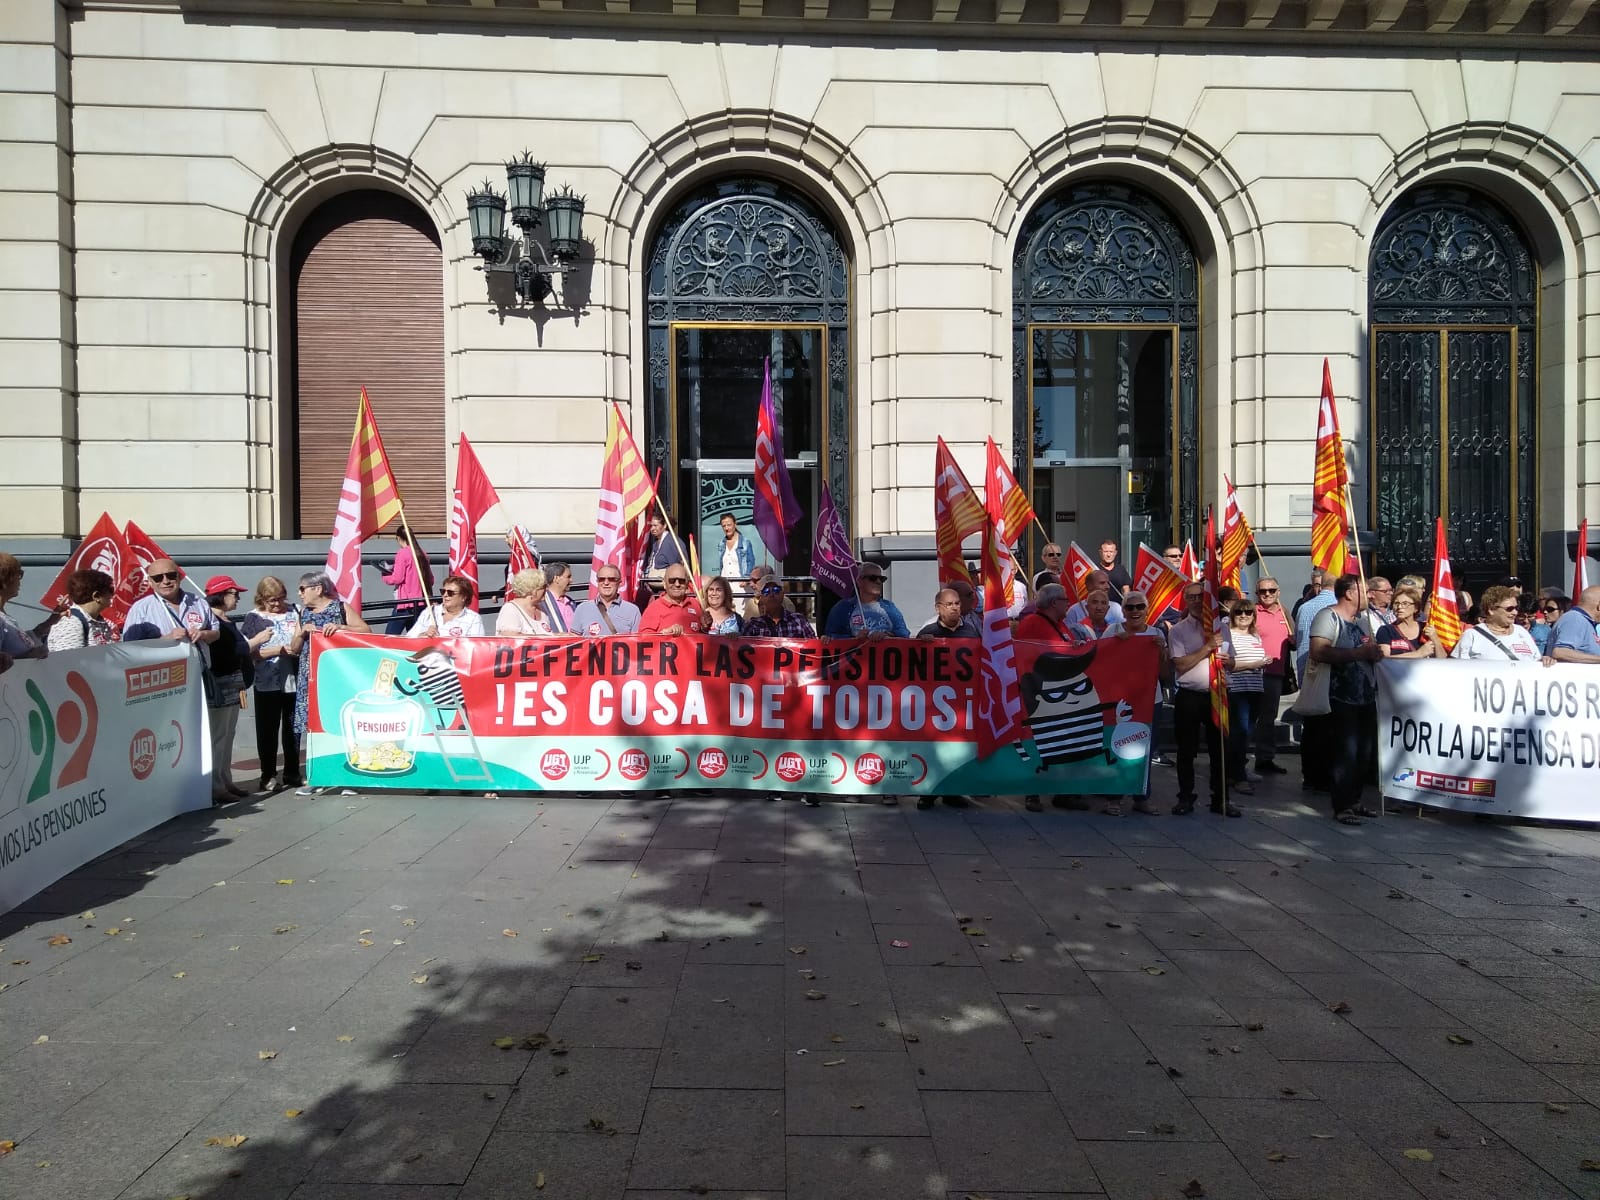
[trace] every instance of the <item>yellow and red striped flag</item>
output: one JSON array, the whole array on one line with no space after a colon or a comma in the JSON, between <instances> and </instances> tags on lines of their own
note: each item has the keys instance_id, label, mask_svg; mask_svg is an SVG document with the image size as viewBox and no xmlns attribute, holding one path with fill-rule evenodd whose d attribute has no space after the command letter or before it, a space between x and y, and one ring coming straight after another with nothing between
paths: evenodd
<instances>
[{"instance_id":1,"label":"yellow and red striped flag","mask_svg":"<svg viewBox=\"0 0 1600 1200\"><path fill-rule=\"evenodd\" d=\"M1005 546L1014 548L1029 525L1036 520L1036 515L1026 493L1005 461L995 441L990 436L987 440L985 507L990 520L998 531Z\"/></svg>"},{"instance_id":2,"label":"yellow and red striped flag","mask_svg":"<svg viewBox=\"0 0 1600 1200\"><path fill-rule=\"evenodd\" d=\"M617 566L625 579L631 578L631 567L627 562L629 543L627 529L656 502L656 493L643 459L617 404L612 401L608 414L608 427L599 493L596 531L591 567L596 574L603 565Z\"/></svg>"},{"instance_id":3,"label":"yellow and red striped flag","mask_svg":"<svg viewBox=\"0 0 1600 1200\"><path fill-rule=\"evenodd\" d=\"M1346 501L1348 474L1328 362L1325 358L1317 429L1313 489L1313 519L1311 539L1311 560L1313 565L1342 575L1346 567L1346 542L1351 526Z\"/></svg>"},{"instance_id":4,"label":"yellow and red striped flag","mask_svg":"<svg viewBox=\"0 0 1600 1200\"><path fill-rule=\"evenodd\" d=\"M962 543L965 538L984 529L987 519L985 509L943 439L937 439L934 483L935 527L941 586L957 580L971 581L962 553Z\"/></svg>"},{"instance_id":5,"label":"yellow and red striped flag","mask_svg":"<svg viewBox=\"0 0 1600 1200\"><path fill-rule=\"evenodd\" d=\"M1454 650L1464 631L1457 598L1457 591L1449 558L1443 518L1436 518L1435 560L1429 616L1428 622L1447 654Z\"/></svg>"},{"instance_id":6,"label":"yellow and red striped flag","mask_svg":"<svg viewBox=\"0 0 1600 1200\"><path fill-rule=\"evenodd\" d=\"M1220 577L1223 583L1242 590L1241 569L1249 545L1253 537L1253 532L1242 511L1233 485L1225 473L1225 500L1223 514Z\"/></svg>"},{"instance_id":7,"label":"yellow and red striped flag","mask_svg":"<svg viewBox=\"0 0 1600 1200\"><path fill-rule=\"evenodd\" d=\"M360 545L402 513L402 503L372 411L366 390L362 386L354 432L325 568L340 598L359 612L362 594Z\"/></svg>"},{"instance_id":8,"label":"yellow and red striped flag","mask_svg":"<svg viewBox=\"0 0 1600 1200\"><path fill-rule=\"evenodd\" d=\"M1220 569L1214 509L1207 509L1205 534L1204 601L1201 621L1207 634L1212 632L1219 617L1226 621L1226 615L1219 612ZM1229 731L1229 705L1225 664L1220 653L1213 653L1209 659L1209 684L1212 718L1220 736L1225 738Z\"/></svg>"}]
</instances>

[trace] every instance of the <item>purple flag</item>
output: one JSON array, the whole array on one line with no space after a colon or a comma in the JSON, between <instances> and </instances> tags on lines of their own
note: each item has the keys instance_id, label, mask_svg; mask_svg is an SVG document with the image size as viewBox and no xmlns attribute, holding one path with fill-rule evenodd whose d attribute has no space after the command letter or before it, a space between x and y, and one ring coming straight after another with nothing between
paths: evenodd
<instances>
[{"instance_id":1,"label":"purple flag","mask_svg":"<svg viewBox=\"0 0 1600 1200\"><path fill-rule=\"evenodd\" d=\"M781 565L788 555L788 534L800 521L801 511L792 488L784 455L781 425L775 412L769 358L765 362L761 405L759 410L754 459L754 522L763 542Z\"/></svg>"},{"instance_id":2,"label":"purple flag","mask_svg":"<svg viewBox=\"0 0 1600 1200\"><path fill-rule=\"evenodd\" d=\"M823 482L811 567L811 575L842 598L850 597L855 591L855 573L858 565L851 554L848 534L833 501L827 484Z\"/></svg>"}]
</instances>

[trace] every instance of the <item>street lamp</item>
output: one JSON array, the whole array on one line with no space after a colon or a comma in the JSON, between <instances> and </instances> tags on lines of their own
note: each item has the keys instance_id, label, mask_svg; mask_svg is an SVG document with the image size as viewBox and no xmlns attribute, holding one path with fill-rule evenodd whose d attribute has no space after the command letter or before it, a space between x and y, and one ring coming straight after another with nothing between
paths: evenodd
<instances>
[{"instance_id":1,"label":"street lamp","mask_svg":"<svg viewBox=\"0 0 1600 1200\"><path fill-rule=\"evenodd\" d=\"M545 200L543 196L546 168L526 151L506 164L507 190L503 196L487 181L466 196L473 251L484 260L479 269L487 273L513 274L518 302L536 304L552 293L551 276L565 274L581 251L581 233L584 199L565 185ZM548 228L548 250L531 235L543 223ZM508 206L512 222L521 230L521 236L506 237L505 224Z\"/></svg>"}]
</instances>

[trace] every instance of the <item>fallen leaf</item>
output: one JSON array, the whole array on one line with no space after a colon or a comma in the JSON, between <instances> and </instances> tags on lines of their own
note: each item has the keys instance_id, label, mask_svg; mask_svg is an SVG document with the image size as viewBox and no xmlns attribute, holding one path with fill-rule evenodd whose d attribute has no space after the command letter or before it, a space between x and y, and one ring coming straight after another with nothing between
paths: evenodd
<instances>
[{"instance_id":1,"label":"fallen leaf","mask_svg":"<svg viewBox=\"0 0 1600 1200\"><path fill-rule=\"evenodd\" d=\"M1580 1170L1587 1172L1600 1172L1600 1159L1583 1159L1580 1163ZM0 1143L0 1147L6 1145L5 1143Z\"/></svg>"},{"instance_id":2,"label":"fallen leaf","mask_svg":"<svg viewBox=\"0 0 1600 1200\"><path fill-rule=\"evenodd\" d=\"M12 1140L0 1140L0 1158L12 1153L16 1147L16 1143Z\"/></svg>"},{"instance_id":3,"label":"fallen leaf","mask_svg":"<svg viewBox=\"0 0 1600 1200\"><path fill-rule=\"evenodd\" d=\"M791 954L798 955L804 955L807 951L807 946L791 946L788 949Z\"/></svg>"},{"instance_id":4,"label":"fallen leaf","mask_svg":"<svg viewBox=\"0 0 1600 1200\"><path fill-rule=\"evenodd\" d=\"M1549 1113L1556 1114L1567 1114L1570 1110L1567 1104L1555 1102L1546 1102L1544 1105L1544 1110Z\"/></svg>"},{"instance_id":5,"label":"fallen leaf","mask_svg":"<svg viewBox=\"0 0 1600 1200\"><path fill-rule=\"evenodd\" d=\"M258 1060L265 1061L277 1058L279 1052L276 1050L262 1050L258 1052Z\"/></svg>"},{"instance_id":6,"label":"fallen leaf","mask_svg":"<svg viewBox=\"0 0 1600 1200\"><path fill-rule=\"evenodd\" d=\"M364 937L369 936L374 933L374 929L364 929L359 931L358 936Z\"/></svg>"},{"instance_id":7,"label":"fallen leaf","mask_svg":"<svg viewBox=\"0 0 1600 1200\"><path fill-rule=\"evenodd\" d=\"M44 1169L49 1167L53 1164L48 1160L43 1160L36 1163L36 1168Z\"/></svg>"},{"instance_id":8,"label":"fallen leaf","mask_svg":"<svg viewBox=\"0 0 1600 1200\"><path fill-rule=\"evenodd\" d=\"M1189 1200L1199 1200L1207 1195L1204 1186L1198 1179L1190 1179L1180 1190L1182 1196Z\"/></svg>"},{"instance_id":9,"label":"fallen leaf","mask_svg":"<svg viewBox=\"0 0 1600 1200\"><path fill-rule=\"evenodd\" d=\"M408 927L413 927L417 925L417 920L413 918L407 918L402 920L402 925Z\"/></svg>"},{"instance_id":10,"label":"fallen leaf","mask_svg":"<svg viewBox=\"0 0 1600 1200\"><path fill-rule=\"evenodd\" d=\"M892 948L910 948L911 944L909 941L901 939L893 939L890 944Z\"/></svg>"},{"instance_id":11,"label":"fallen leaf","mask_svg":"<svg viewBox=\"0 0 1600 1200\"><path fill-rule=\"evenodd\" d=\"M501 1037L493 1040L492 1045L502 1050L508 1050L516 1045L516 1039L512 1037Z\"/></svg>"},{"instance_id":12,"label":"fallen leaf","mask_svg":"<svg viewBox=\"0 0 1600 1200\"><path fill-rule=\"evenodd\" d=\"M728 997L714 997L710 1001L715 1004L725 1004L729 1002Z\"/></svg>"},{"instance_id":13,"label":"fallen leaf","mask_svg":"<svg viewBox=\"0 0 1600 1200\"><path fill-rule=\"evenodd\" d=\"M227 1148L236 1148L245 1143L248 1139L246 1135L238 1134L223 1136L212 1136L205 1139L205 1146L215 1146Z\"/></svg>"},{"instance_id":14,"label":"fallen leaf","mask_svg":"<svg viewBox=\"0 0 1600 1200\"><path fill-rule=\"evenodd\" d=\"M1315 1140L1334 1140L1335 1135L1320 1133L1312 1133L1310 1136Z\"/></svg>"},{"instance_id":15,"label":"fallen leaf","mask_svg":"<svg viewBox=\"0 0 1600 1200\"><path fill-rule=\"evenodd\" d=\"M1456 1045L1469 1046L1474 1044L1473 1040L1456 1033L1450 1033L1446 1035L1446 1040L1450 1043Z\"/></svg>"},{"instance_id":16,"label":"fallen leaf","mask_svg":"<svg viewBox=\"0 0 1600 1200\"><path fill-rule=\"evenodd\" d=\"M336 1039L338 1042L345 1043L353 1042L353 1035L339 1035Z\"/></svg>"},{"instance_id":17,"label":"fallen leaf","mask_svg":"<svg viewBox=\"0 0 1600 1200\"><path fill-rule=\"evenodd\" d=\"M602 961L604 954L597 953L581 956L583 957L579 960L583 963L596 963Z\"/></svg>"},{"instance_id":18,"label":"fallen leaf","mask_svg":"<svg viewBox=\"0 0 1600 1200\"><path fill-rule=\"evenodd\" d=\"M64 934L58 934L48 939L47 944L53 947L64 946L70 944L72 939L68 936Z\"/></svg>"},{"instance_id":19,"label":"fallen leaf","mask_svg":"<svg viewBox=\"0 0 1600 1200\"><path fill-rule=\"evenodd\" d=\"M291 878L287 878L285 879L280 879L276 881L277 885L282 886L287 886L292 885L295 881Z\"/></svg>"},{"instance_id":20,"label":"fallen leaf","mask_svg":"<svg viewBox=\"0 0 1600 1200\"><path fill-rule=\"evenodd\" d=\"M40 1035L34 1040L33 1044L36 1045L48 1043L49 1039L48 1035Z\"/></svg>"},{"instance_id":21,"label":"fallen leaf","mask_svg":"<svg viewBox=\"0 0 1600 1200\"><path fill-rule=\"evenodd\" d=\"M273 933L281 935L292 931L299 927L294 924L288 924L280 926L274 928Z\"/></svg>"},{"instance_id":22,"label":"fallen leaf","mask_svg":"<svg viewBox=\"0 0 1600 1200\"><path fill-rule=\"evenodd\" d=\"M860 1110L864 1109L865 1105L861 1103L852 1103L849 1107L853 1110Z\"/></svg>"},{"instance_id":23,"label":"fallen leaf","mask_svg":"<svg viewBox=\"0 0 1600 1200\"><path fill-rule=\"evenodd\" d=\"M429 977L427 974L420 974L412 977L411 982L415 984L427 984Z\"/></svg>"},{"instance_id":24,"label":"fallen leaf","mask_svg":"<svg viewBox=\"0 0 1600 1200\"><path fill-rule=\"evenodd\" d=\"M367 938L358 938L358 944L364 946L371 946L375 944L373 939Z\"/></svg>"},{"instance_id":25,"label":"fallen leaf","mask_svg":"<svg viewBox=\"0 0 1600 1200\"><path fill-rule=\"evenodd\" d=\"M182 979L186 977L186 972L182 971L173 974L172 978L177 979Z\"/></svg>"},{"instance_id":26,"label":"fallen leaf","mask_svg":"<svg viewBox=\"0 0 1600 1200\"><path fill-rule=\"evenodd\" d=\"M541 1190L545 1187L546 1179L544 1173L541 1171L536 1173L534 1184L536 1188Z\"/></svg>"},{"instance_id":27,"label":"fallen leaf","mask_svg":"<svg viewBox=\"0 0 1600 1200\"><path fill-rule=\"evenodd\" d=\"M517 938L519 935L517 930L507 928L502 930L502 936L509 938Z\"/></svg>"},{"instance_id":28,"label":"fallen leaf","mask_svg":"<svg viewBox=\"0 0 1600 1200\"><path fill-rule=\"evenodd\" d=\"M1327 1006L1329 1011L1336 1014L1346 1014L1352 1011L1351 1007L1347 1002L1341 1001L1331 1003Z\"/></svg>"},{"instance_id":29,"label":"fallen leaf","mask_svg":"<svg viewBox=\"0 0 1600 1200\"><path fill-rule=\"evenodd\" d=\"M814 980L816 976L816 971L809 969L803 969L798 972L801 978L808 980Z\"/></svg>"},{"instance_id":30,"label":"fallen leaf","mask_svg":"<svg viewBox=\"0 0 1600 1200\"><path fill-rule=\"evenodd\" d=\"M965 927L964 932L969 936L982 936L986 935L986 931L983 927L975 926Z\"/></svg>"},{"instance_id":31,"label":"fallen leaf","mask_svg":"<svg viewBox=\"0 0 1600 1200\"><path fill-rule=\"evenodd\" d=\"M1152 1128L1152 1132L1158 1135L1170 1136L1176 1134L1176 1126L1171 1123L1157 1123Z\"/></svg>"},{"instance_id":32,"label":"fallen leaf","mask_svg":"<svg viewBox=\"0 0 1600 1200\"><path fill-rule=\"evenodd\" d=\"M1268 1151L1265 1157L1269 1162L1278 1163L1284 1162L1290 1160L1291 1156L1284 1152L1279 1150Z\"/></svg>"},{"instance_id":33,"label":"fallen leaf","mask_svg":"<svg viewBox=\"0 0 1600 1200\"><path fill-rule=\"evenodd\" d=\"M104 932L107 936L114 936L119 934L122 932L121 927L113 926L105 929Z\"/></svg>"},{"instance_id":34,"label":"fallen leaf","mask_svg":"<svg viewBox=\"0 0 1600 1200\"><path fill-rule=\"evenodd\" d=\"M907 1033L903 1035L903 1040L908 1043L918 1043L920 1039L919 1035L912 1033Z\"/></svg>"},{"instance_id":35,"label":"fallen leaf","mask_svg":"<svg viewBox=\"0 0 1600 1200\"><path fill-rule=\"evenodd\" d=\"M805 998L809 1000L818 1001L822 1000L826 998L826 993L813 989L805 991Z\"/></svg>"},{"instance_id":36,"label":"fallen leaf","mask_svg":"<svg viewBox=\"0 0 1600 1200\"><path fill-rule=\"evenodd\" d=\"M837 1044L843 1044L846 1040L842 1035L836 1034L830 1034L829 1039L830 1043Z\"/></svg>"},{"instance_id":37,"label":"fallen leaf","mask_svg":"<svg viewBox=\"0 0 1600 1200\"><path fill-rule=\"evenodd\" d=\"M1160 976L1165 974L1164 969L1157 966L1145 966L1143 969L1144 973L1153 976Z\"/></svg>"},{"instance_id":38,"label":"fallen leaf","mask_svg":"<svg viewBox=\"0 0 1600 1200\"><path fill-rule=\"evenodd\" d=\"M291 1119L296 1118L302 1114L303 1110L299 1109L287 1109L283 1111L285 1117Z\"/></svg>"},{"instance_id":39,"label":"fallen leaf","mask_svg":"<svg viewBox=\"0 0 1600 1200\"><path fill-rule=\"evenodd\" d=\"M1259 1032L1264 1030L1264 1023L1259 1021L1253 1021L1245 1024L1244 1028L1248 1031L1253 1032Z\"/></svg>"},{"instance_id":40,"label":"fallen leaf","mask_svg":"<svg viewBox=\"0 0 1600 1200\"><path fill-rule=\"evenodd\" d=\"M1410 1160L1425 1163L1434 1161L1434 1154L1429 1150L1421 1148L1412 1148L1403 1151L1404 1157Z\"/></svg>"},{"instance_id":41,"label":"fallen leaf","mask_svg":"<svg viewBox=\"0 0 1600 1200\"><path fill-rule=\"evenodd\" d=\"M392 945L396 946L400 946L406 944L403 939L393 939Z\"/></svg>"},{"instance_id":42,"label":"fallen leaf","mask_svg":"<svg viewBox=\"0 0 1600 1200\"><path fill-rule=\"evenodd\" d=\"M24 959L19 959L17 960L12 960L11 965L24 966L29 965L30 960Z\"/></svg>"},{"instance_id":43,"label":"fallen leaf","mask_svg":"<svg viewBox=\"0 0 1600 1200\"><path fill-rule=\"evenodd\" d=\"M837 1065L842 1065L847 1061L841 1058L840 1059L828 1060L824 1061L822 1065L826 1067L829 1067Z\"/></svg>"}]
</instances>

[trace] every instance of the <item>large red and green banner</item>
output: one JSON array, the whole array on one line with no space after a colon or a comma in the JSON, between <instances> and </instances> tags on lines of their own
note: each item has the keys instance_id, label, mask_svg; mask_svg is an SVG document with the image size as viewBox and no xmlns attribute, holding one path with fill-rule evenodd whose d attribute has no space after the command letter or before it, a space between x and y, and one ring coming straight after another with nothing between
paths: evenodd
<instances>
[{"instance_id":1,"label":"large red and green banner","mask_svg":"<svg viewBox=\"0 0 1600 1200\"><path fill-rule=\"evenodd\" d=\"M870 794L1143 794L1148 777L1158 652L1151 638L1112 639L1076 646L1015 643L1016 686L1022 698L1024 738L979 760L982 644L975 640L805 641L651 637L417 640L342 633L313 639L307 759L310 782L320 786L445 790L654 791L684 788Z\"/></svg>"}]
</instances>

